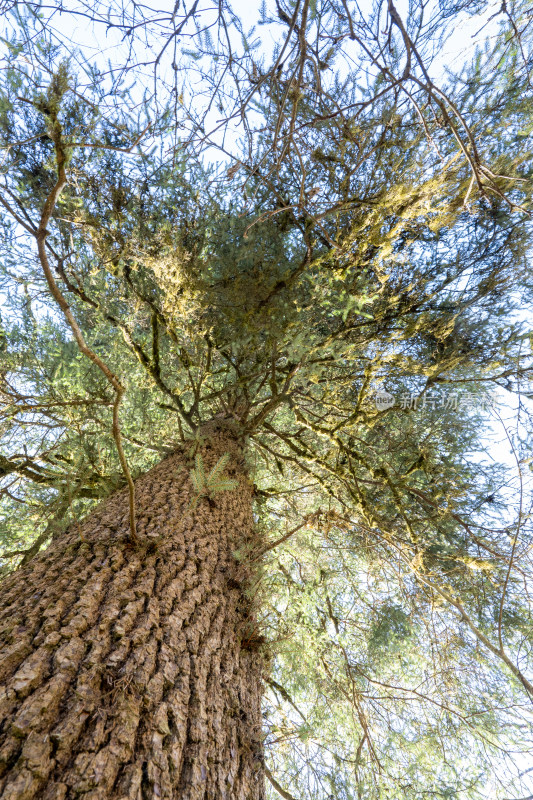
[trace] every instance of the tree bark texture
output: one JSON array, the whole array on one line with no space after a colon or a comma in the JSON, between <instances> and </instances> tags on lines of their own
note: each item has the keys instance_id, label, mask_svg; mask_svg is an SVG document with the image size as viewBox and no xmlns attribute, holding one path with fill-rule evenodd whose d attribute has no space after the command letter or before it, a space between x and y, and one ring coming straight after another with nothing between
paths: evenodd
<instances>
[{"instance_id":1,"label":"tree bark texture","mask_svg":"<svg viewBox=\"0 0 533 800\"><path fill-rule=\"evenodd\" d=\"M228 433L217 431L201 446L206 470L225 452L232 454L224 476L238 478L238 487L191 505L193 491L186 457L181 452L170 456L136 482L138 532L142 543L135 548L128 539L128 503L125 491L117 492L79 524L73 526L44 552L3 582L0 621L0 797L4 800L81 800L146 800L154 798L199 800L264 800L264 781L260 704L262 657L254 646L252 604L246 591L250 578L233 554L253 537L252 490L244 472L240 447Z\"/></svg>"}]
</instances>

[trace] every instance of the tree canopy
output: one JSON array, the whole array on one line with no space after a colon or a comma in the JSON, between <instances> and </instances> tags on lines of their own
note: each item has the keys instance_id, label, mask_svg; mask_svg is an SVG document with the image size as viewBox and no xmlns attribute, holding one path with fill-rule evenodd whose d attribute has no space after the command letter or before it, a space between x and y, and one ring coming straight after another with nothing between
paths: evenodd
<instances>
[{"instance_id":1,"label":"tree canopy","mask_svg":"<svg viewBox=\"0 0 533 800\"><path fill-rule=\"evenodd\" d=\"M483 2L410 3L409 13L389 2L361 8L350 0L293 0L260 6L252 30L227 3L156 8L140 4L8 3L4 26L0 110L2 246L0 528L4 572L26 562L54 536L119 487L131 486L131 538L136 538L133 480L181 442L199 440L204 422L226 419L245 437L247 467L255 488L257 543L237 558L262 564L253 593L258 610L254 639L266 656L265 730L272 798L519 798L530 792L532 670L531 569L532 534L528 493L530 442L526 431L532 336L525 310L531 309L531 11L515 2L494 10ZM507 434L515 469L483 456L495 395L517 398L517 423ZM479 31L479 45L459 70L446 69L438 52L461 25Z\"/></svg>"}]
</instances>

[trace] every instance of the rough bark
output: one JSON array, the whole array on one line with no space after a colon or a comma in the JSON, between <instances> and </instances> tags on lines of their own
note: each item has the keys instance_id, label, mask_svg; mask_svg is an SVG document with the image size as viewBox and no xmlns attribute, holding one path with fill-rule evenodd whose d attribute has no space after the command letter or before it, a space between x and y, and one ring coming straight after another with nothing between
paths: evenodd
<instances>
[{"instance_id":1,"label":"rough bark","mask_svg":"<svg viewBox=\"0 0 533 800\"><path fill-rule=\"evenodd\" d=\"M175 798L186 800L263 800L264 791L260 701L262 658L253 645L250 601L245 592L248 579L233 553L253 536L252 491L244 473L240 449L235 440L219 430L202 447L207 469L226 451L232 455L225 473L239 479L238 489L218 493L212 501L202 499L191 509L192 487L184 454L175 453L136 482L137 522L141 545L135 548L128 540L128 504L125 492L115 494L78 525L66 532L43 554L3 582L0 621L0 797L5 800L82 798L88 800Z\"/></svg>"}]
</instances>

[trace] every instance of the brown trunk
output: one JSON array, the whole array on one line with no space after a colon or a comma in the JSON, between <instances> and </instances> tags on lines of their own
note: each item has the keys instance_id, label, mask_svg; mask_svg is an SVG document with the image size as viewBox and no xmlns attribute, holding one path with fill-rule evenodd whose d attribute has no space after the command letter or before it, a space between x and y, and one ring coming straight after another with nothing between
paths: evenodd
<instances>
[{"instance_id":1,"label":"brown trunk","mask_svg":"<svg viewBox=\"0 0 533 800\"><path fill-rule=\"evenodd\" d=\"M3 581L0 620L0 798L7 800L82 798L86 800L146 800L154 798L193 800L262 800L264 796L260 701L262 659L252 646L250 600L245 596L246 578L233 553L252 537L251 489L242 467L240 447L227 433L218 431L201 447L208 470L225 451L232 454L224 475L239 478L239 487L191 505L193 490L183 454L172 455L136 482L139 547L128 542L128 502L124 492L117 493L25 567Z\"/></svg>"}]
</instances>

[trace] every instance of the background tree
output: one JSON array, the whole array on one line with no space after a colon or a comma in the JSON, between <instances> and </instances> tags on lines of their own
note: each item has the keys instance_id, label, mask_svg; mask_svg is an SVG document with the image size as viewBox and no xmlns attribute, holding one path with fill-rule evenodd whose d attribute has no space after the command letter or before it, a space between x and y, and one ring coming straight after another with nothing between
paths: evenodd
<instances>
[{"instance_id":1,"label":"background tree","mask_svg":"<svg viewBox=\"0 0 533 800\"><path fill-rule=\"evenodd\" d=\"M526 13L505 9L498 45L440 88L430 76L429 50L469 9L442 8L430 23L416 9L405 24L393 5L358 19L347 5L303 3L262 12L261 22L287 32L282 46L260 53L229 8L165 12L72 7L69 12L126 37L119 64L109 66L60 46L53 15L31 3L12 7L16 28L7 33L2 100L3 173L2 460L4 567L27 566L6 579L20 608L33 606L26 582L34 580L44 610L64 589L60 574L96 583L109 555L117 566L108 601L119 610L101 636L113 657L89 655L86 630L73 632L72 673L99 667L100 681L87 708L49 704L51 751L44 752L17 720L55 686L75 686L64 677L59 641L24 640L6 601L8 687L3 763L5 796L72 796L171 796L172 792L260 797L262 764L258 731L258 672L269 689L264 705L271 791L286 797L508 797L528 746L531 625L527 592L531 537L525 490L507 513L504 468L474 458L486 417L479 409L491 386L519 392L530 371L529 331L515 312L530 300L528 275L530 126ZM152 695L140 659L142 618L136 576L141 562L150 574L177 559L160 586L186 585L180 560L185 552L203 575L205 614L179 620L187 651L197 632L208 652L224 617L229 631L217 676L232 664L239 696L215 686L229 733L221 746L204 697L204 729L188 733L179 764L168 756L184 728L177 699ZM242 137L233 160L213 166L213 148L232 154L227 142L238 112ZM165 485L166 523L150 529L159 506L145 486ZM155 69L154 92L139 93L139 60ZM163 464L134 487L132 481L171 452L180 469L176 477ZM197 653L189 697L202 697L202 659ZM206 560L226 576L209 596ZM236 488L219 464L226 451L240 479ZM104 600L87 615L89 632L108 611ZM79 717L86 726L62 741L57 731ZM203 80L194 95L185 80L193 63ZM514 440L521 482L528 442ZM87 783L87 764L102 764L100 782ZM77 520L116 490L121 489L80 527ZM178 674L185 674L175 646L166 655ZM375 393L385 388L396 402L376 404ZM369 59L356 70L342 66L356 55ZM215 105L222 118L208 134ZM250 532L252 485L256 530ZM186 487L172 506L173 486ZM233 759L241 765L228 787ZM160 596L143 590L149 607ZM50 554L35 555L52 538Z\"/></svg>"}]
</instances>

